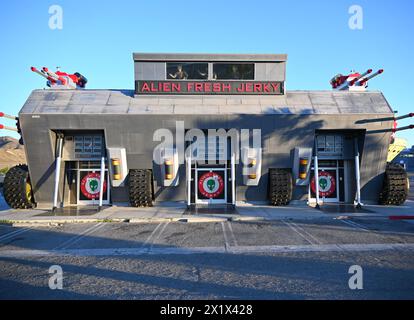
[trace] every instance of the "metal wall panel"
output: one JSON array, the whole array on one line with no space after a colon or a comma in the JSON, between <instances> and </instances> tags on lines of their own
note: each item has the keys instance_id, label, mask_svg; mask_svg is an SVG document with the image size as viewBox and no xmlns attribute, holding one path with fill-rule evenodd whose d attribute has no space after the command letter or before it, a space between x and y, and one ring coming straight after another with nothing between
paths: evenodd
<instances>
[{"instance_id":1,"label":"metal wall panel","mask_svg":"<svg viewBox=\"0 0 414 320\"><path fill-rule=\"evenodd\" d=\"M51 205L53 192L54 152L55 139L51 129L70 130L104 130L107 147L126 148L128 165L132 169L153 168L152 153L159 142L153 140L154 131L160 128L174 128L175 121L185 121L185 128L215 129L220 128L253 129L262 128L262 146L263 150L262 175L258 187L242 186L241 165L236 168L237 199L249 201L265 201L267 196L267 173L269 168L290 168L292 164L291 152L296 147L313 147L315 130L341 130L350 129L367 130L366 138L360 141L361 150L361 181L363 202L376 202L382 182L382 177L385 167L390 133L382 133L383 129L392 128L392 121L366 122L374 118L389 117L391 112L381 114L377 113L331 114L301 114L295 106L289 105L274 107L274 112L266 112L268 100L262 105L262 98L231 97L217 98L213 101L205 97L186 99L172 97L164 98L162 105L159 97L135 99L120 91L107 91L93 98L93 93L100 90L82 91L73 91L74 95L87 95L74 101L85 103L81 112L66 113L66 109L75 105L50 105L45 91L35 91L20 113L21 123L26 147L28 164L34 188L35 199L41 204ZM156 200L184 200L186 196L185 183L173 188L156 187L162 183L155 181ZM310 101L308 92L289 92L288 101L306 102ZM120 188L112 194L113 201L125 201L128 197L127 188ZM308 191L304 188L300 188L295 191L295 199L303 199ZM128 105L128 113L116 112L110 101L114 101L126 110ZM381 102L381 93L365 93L374 96ZM110 99L108 92L112 95L122 95L116 99ZM212 108L207 105L212 102L221 103ZM106 96L107 102L97 105L92 101L102 102ZM295 112L276 112L285 108ZM368 110L375 110L375 104L370 104ZM320 102L333 101L318 97ZM339 93L345 97L354 93ZM180 174L186 174L181 165ZM333 96L332 92L326 91L326 95ZM354 99L344 99L346 104ZM283 98L275 101L287 101ZM197 109L191 102L197 103ZM102 113L93 113L97 110Z\"/></svg>"},{"instance_id":2,"label":"metal wall panel","mask_svg":"<svg viewBox=\"0 0 414 320\"><path fill-rule=\"evenodd\" d=\"M135 80L164 80L165 78L166 67L164 62L135 62Z\"/></svg>"}]
</instances>

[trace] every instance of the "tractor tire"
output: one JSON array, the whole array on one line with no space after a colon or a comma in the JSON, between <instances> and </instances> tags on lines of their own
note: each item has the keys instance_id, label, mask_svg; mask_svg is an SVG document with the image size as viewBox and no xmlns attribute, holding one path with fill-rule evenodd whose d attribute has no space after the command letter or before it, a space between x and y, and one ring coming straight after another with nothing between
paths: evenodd
<instances>
[{"instance_id":1,"label":"tractor tire","mask_svg":"<svg viewBox=\"0 0 414 320\"><path fill-rule=\"evenodd\" d=\"M398 164L392 163L387 163L386 172L385 170L383 186L379 199L379 203L382 205L402 205L408 197L409 189L409 182L407 173L403 167Z\"/></svg>"},{"instance_id":2,"label":"tractor tire","mask_svg":"<svg viewBox=\"0 0 414 320\"><path fill-rule=\"evenodd\" d=\"M133 207L153 207L152 177L152 171L145 169L131 169L129 172L129 198L130 202Z\"/></svg>"},{"instance_id":3,"label":"tractor tire","mask_svg":"<svg viewBox=\"0 0 414 320\"><path fill-rule=\"evenodd\" d=\"M293 181L291 172L287 169L277 169L271 168L273 169L269 169L268 195L271 206L284 206L288 205L292 198L293 188Z\"/></svg>"},{"instance_id":4,"label":"tractor tire","mask_svg":"<svg viewBox=\"0 0 414 320\"><path fill-rule=\"evenodd\" d=\"M3 190L4 197L6 202L11 208L16 209L28 209L35 208L36 206L34 199L27 165L21 164L11 168L6 174L4 181Z\"/></svg>"}]
</instances>

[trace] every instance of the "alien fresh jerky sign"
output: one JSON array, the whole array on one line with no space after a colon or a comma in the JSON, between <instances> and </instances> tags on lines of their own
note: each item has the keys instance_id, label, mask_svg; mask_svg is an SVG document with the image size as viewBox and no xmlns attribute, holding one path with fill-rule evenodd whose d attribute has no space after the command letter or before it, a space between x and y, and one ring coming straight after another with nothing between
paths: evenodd
<instances>
[{"instance_id":1,"label":"alien fresh jerky sign","mask_svg":"<svg viewBox=\"0 0 414 320\"><path fill-rule=\"evenodd\" d=\"M98 173L89 173L83 177L81 181L80 188L83 195L88 199L97 199L99 198L100 186L100 174ZM104 182L103 189L103 193L105 194L107 186L105 180Z\"/></svg>"},{"instance_id":2,"label":"alien fresh jerky sign","mask_svg":"<svg viewBox=\"0 0 414 320\"><path fill-rule=\"evenodd\" d=\"M183 94L198 95L221 95L225 94L238 95L284 95L284 83L279 81L233 81L235 80L229 81L189 81L185 80L173 81L152 81L137 80L135 83L135 94L149 95L154 94L158 95L162 94L175 95Z\"/></svg>"},{"instance_id":3,"label":"alien fresh jerky sign","mask_svg":"<svg viewBox=\"0 0 414 320\"><path fill-rule=\"evenodd\" d=\"M216 172L207 172L200 177L198 183L198 190L200 194L204 197L209 199L213 199L223 195L224 185L224 181L221 175Z\"/></svg>"},{"instance_id":4,"label":"alien fresh jerky sign","mask_svg":"<svg viewBox=\"0 0 414 320\"><path fill-rule=\"evenodd\" d=\"M328 197L332 195L335 192L336 188L336 182L334 177L329 172L325 171L321 171L320 173L319 171L319 195L322 197ZM311 181L311 189L313 193L316 193L315 178L314 176Z\"/></svg>"}]
</instances>

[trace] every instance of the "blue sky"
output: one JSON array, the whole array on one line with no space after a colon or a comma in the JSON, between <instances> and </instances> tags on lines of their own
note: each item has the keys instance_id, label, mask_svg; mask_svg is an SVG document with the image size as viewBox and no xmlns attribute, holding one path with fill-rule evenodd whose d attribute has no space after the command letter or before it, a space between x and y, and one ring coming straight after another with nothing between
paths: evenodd
<instances>
[{"instance_id":1,"label":"blue sky","mask_svg":"<svg viewBox=\"0 0 414 320\"><path fill-rule=\"evenodd\" d=\"M133 88L133 73L132 52L196 52L219 53L288 53L287 90L302 89L322 90L330 88L328 80L337 73L345 73L353 69L361 71L383 68L385 73L370 82L370 89L381 90L393 108L403 114L414 111L414 93L412 81L414 72L413 52L414 48L414 1L362 0L313 1L215 0L206 1L174 0L128 1L124 0L112 1L73 0L63 1L26 0L22 1L2 1L0 5L0 25L1 35L0 70L1 111L16 115L32 90L44 86L44 80L29 71L30 66L54 68L61 65L63 71L73 72L79 71L89 79L88 88ZM349 7L355 4L363 8L363 30L352 30L348 27ZM49 28L49 7L56 4L63 8L63 30L53 30ZM398 134L414 146L414 132L409 130ZM400 122L400 126L414 123L412 119ZM10 126L13 122L1 121ZM10 135L4 130L0 135Z\"/></svg>"}]
</instances>

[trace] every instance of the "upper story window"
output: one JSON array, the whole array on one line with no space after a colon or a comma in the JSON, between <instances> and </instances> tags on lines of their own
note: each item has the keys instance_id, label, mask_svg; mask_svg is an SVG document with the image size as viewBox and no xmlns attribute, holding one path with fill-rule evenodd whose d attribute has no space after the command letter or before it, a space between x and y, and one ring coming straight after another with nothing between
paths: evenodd
<instances>
[{"instance_id":1,"label":"upper story window","mask_svg":"<svg viewBox=\"0 0 414 320\"><path fill-rule=\"evenodd\" d=\"M343 146L344 144L342 135L321 135L317 136L317 149L318 155L337 155L339 156L343 154Z\"/></svg>"},{"instance_id":2,"label":"upper story window","mask_svg":"<svg viewBox=\"0 0 414 320\"><path fill-rule=\"evenodd\" d=\"M208 79L208 63L197 63L174 62L168 63L166 65L167 70L166 71L166 75L167 79L186 80L199 80Z\"/></svg>"},{"instance_id":3,"label":"upper story window","mask_svg":"<svg viewBox=\"0 0 414 320\"><path fill-rule=\"evenodd\" d=\"M254 80L254 63L213 63L213 80Z\"/></svg>"}]
</instances>

